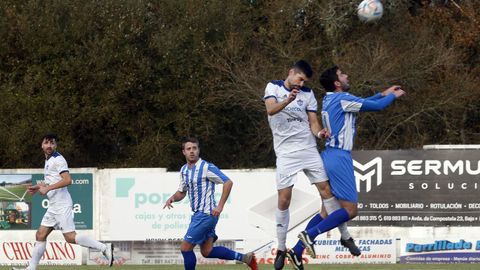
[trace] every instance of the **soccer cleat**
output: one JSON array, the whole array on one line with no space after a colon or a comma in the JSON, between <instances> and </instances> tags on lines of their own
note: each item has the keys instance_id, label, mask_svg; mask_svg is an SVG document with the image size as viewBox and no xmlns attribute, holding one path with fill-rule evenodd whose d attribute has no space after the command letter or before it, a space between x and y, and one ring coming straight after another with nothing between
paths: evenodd
<instances>
[{"instance_id":1,"label":"soccer cleat","mask_svg":"<svg viewBox=\"0 0 480 270\"><path fill-rule=\"evenodd\" d=\"M276 259L275 257L274 264L274 268L275 270L279 270L283 269L285 261L286 253L286 252L281 250L277 250Z\"/></svg>"},{"instance_id":2,"label":"soccer cleat","mask_svg":"<svg viewBox=\"0 0 480 270\"><path fill-rule=\"evenodd\" d=\"M300 258L298 257L292 249L288 249L286 253L286 256L295 270L304 270L302 259L300 254Z\"/></svg>"},{"instance_id":3,"label":"soccer cleat","mask_svg":"<svg viewBox=\"0 0 480 270\"><path fill-rule=\"evenodd\" d=\"M113 251L114 251L114 247L112 243L106 243L106 248L102 253L105 257L107 260L109 266L111 267L113 264L114 260L114 256Z\"/></svg>"},{"instance_id":4,"label":"soccer cleat","mask_svg":"<svg viewBox=\"0 0 480 270\"><path fill-rule=\"evenodd\" d=\"M360 250L355 243L353 238L351 236L350 238L346 240L340 239L340 241L341 245L349 249L351 255L355 256L359 256L361 255L361 251Z\"/></svg>"},{"instance_id":5,"label":"soccer cleat","mask_svg":"<svg viewBox=\"0 0 480 270\"><path fill-rule=\"evenodd\" d=\"M315 259L316 257L316 253L314 247L314 243L310 238L306 231L302 231L298 236L298 237L302 242L307 252L311 257Z\"/></svg>"},{"instance_id":6,"label":"soccer cleat","mask_svg":"<svg viewBox=\"0 0 480 270\"><path fill-rule=\"evenodd\" d=\"M249 253L244 254L242 261L247 264L250 268L250 269L254 270L258 270L258 268L255 255L253 252L249 252Z\"/></svg>"}]
</instances>

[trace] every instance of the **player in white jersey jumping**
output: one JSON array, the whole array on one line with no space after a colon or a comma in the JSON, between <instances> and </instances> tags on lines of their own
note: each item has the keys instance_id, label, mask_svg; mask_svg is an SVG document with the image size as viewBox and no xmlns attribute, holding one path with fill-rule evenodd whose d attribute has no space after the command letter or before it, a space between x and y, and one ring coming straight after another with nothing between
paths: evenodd
<instances>
[{"instance_id":1,"label":"player in white jersey jumping","mask_svg":"<svg viewBox=\"0 0 480 270\"><path fill-rule=\"evenodd\" d=\"M278 195L278 203L276 212L277 234L278 241L277 254L273 266L277 270L284 268L285 257L287 257L295 268L303 270L302 257L304 246L300 240L291 250L286 250L286 239L289 223L289 208L293 187L296 181L296 176L299 171L303 171L309 179L317 188L323 200L322 207L322 213L315 215L308 223L306 230L318 224L330 213L340 208L338 202L331 194L326 173L324 169L322 160L318 151L315 137L323 138L328 136L327 130L322 129L317 116L317 102L313 91L304 85L312 75L312 69L308 62L300 60L291 67L285 80L272 81L266 86L264 99L268 116L269 124L273 134L274 148L277 158L276 162L277 170L276 176ZM342 237L342 243L356 256L360 255L360 251L354 242L345 224L339 227Z\"/></svg>"},{"instance_id":2,"label":"player in white jersey jumping","mask_svg":"<svg viewBox=\"0 0 480 270\"><path fill-rule=\"evenodd\" d=\"M42 196L46 195L49 201L49 205L47 210L36 233L36 242L32 252L32 257L26 270L35 270L46 249L46 243L48 235L54 230L59 230L63 233L65 240L69 243L76 244L101 251L106 258L109 266L112 266L114 258L113 253L113 245L110 243L105 244L97 241L86 235L80 235L75 232L73 205L72 199L67 188L72 182L67 163L65 159L60 153L56 152L58 137L54 134L48 134L43 137L41 146L45 155L44 182L29 187L28 192L33 195L38 192Z\"/></svg>"},{"instance_id":3,"label":"player in white jersey jumping","mask_svg":"<svg viewBox=\"0 0 480 270\"><path fill-rule=\"evenodd\" d=\"M382 110L392 103L396 99L406 94L399 86L393 86L382 92L367 98L360 98L348 93L350 86L348 80L348 76L341 71L337 66L333 66L322 73L320 77L320 82L324 88L328 91L323 101L322 110L322 116L323 126L327 128L330 134L325 144L326 148L321 154L329 180L332 194L340 201L341 208L329 214L329 216L315 226L300 233L299 237L312 257L315 257L315 252L313 244L315 237L353 218L357 215L357 205L358 197L351 153L356 129L356 116L358 112L373 111L378 111Z\"/></svg>"},{"instance_id":4,"label":"player in white jersey jumping","mask_svg":"<svg viewBox=\"0 0 480 270\"><path fill-rule=\"evenodd\" d=\"M213 246L213 244L218 238L215 232L216 225L233 186L233 182L213 164L201 159L199 156L200 152L199 143L196 138L190 137L185 139L182 143L182 150L187 162L180 170L180 184L178 189L175 194L166 201L164 208L173 208L172 202L181 201L188 193L193 214L189 227L180 247L184 262L185 270L194 270L196 266L196 257L193 250L196 245L200 245L201 254L206 258L215 258L240 261L246 264L253 270L258 270L255 256L253 252L242 254L221 246ZM221 197L217 206L214 198L215 188L215 184L222 184L223 188Z\"/></svg>"}]
</instances>

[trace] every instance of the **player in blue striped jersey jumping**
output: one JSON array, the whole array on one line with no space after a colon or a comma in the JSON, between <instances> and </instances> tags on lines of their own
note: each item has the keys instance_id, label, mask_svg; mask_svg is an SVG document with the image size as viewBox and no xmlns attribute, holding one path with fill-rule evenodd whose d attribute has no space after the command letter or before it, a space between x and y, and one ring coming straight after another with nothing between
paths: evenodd
<instances>
[{"instance_id":1,"label":"player in blue striped jersey jumping","mask_svg":"<svg viewBox=\"0 0 480 270\"><path fill-rule=\"evenodd\" d=\"M350 88L347 74L343 73L337 66L333 66L322 73L320 77L320 82L324 88L328 91L323 100L322 111L322 118L323 126L328 129L330 136L326 141L326 148L321 154L330 184L332 194L339 200L341 208L329 214L329 216L314 226L300 233L299 237L310 255L315 258L315 251L313 245L313 241L318 235L330 230L345 222L357 216L357 207L358 197L354 173L353 162L351 154L356 128L356 118L358 112L374 111L378 111L382 110L388 106L396 99L406 94L399 86L393 86L382 92L367 98L363 98L357 97L347 92Z\"/></svg>"},{"instance_id":2,"label":"player in blue striped jersey jumping","mask_svg":"<svg viewBox=\"0 0 480 270\"><path fill-rule=\"evenodd\" d=\"M181 201L188 193L193 214L189 227L180 247L184 262L185 270L193 270L196 266L196 257L193 250L196 245L200 245L201 254L207 258L216 258L228 260L235 260L243 262L249 266L252 270L258 270L255 256L253 252L242 254L221 246L213 246L213 244L218 238L215 232L215 228L221 213L233 186L233 182L213 164L199 158L200 150L199 143L196 138L190 137L185 139L182 143L182 150L187 162L180 170L180 184L178 189L174 195L169 198L165 204L164 208L173 208L172 202ZM214 198L215 188L216 184L223 184L223 190L220 200L217 205Z\"/></svg>"}]
</instances>

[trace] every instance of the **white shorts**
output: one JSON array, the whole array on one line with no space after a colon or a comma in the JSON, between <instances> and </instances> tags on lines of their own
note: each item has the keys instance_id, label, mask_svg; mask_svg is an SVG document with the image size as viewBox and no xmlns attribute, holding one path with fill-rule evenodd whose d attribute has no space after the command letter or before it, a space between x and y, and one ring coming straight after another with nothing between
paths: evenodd
<instances>
[{"instance_id":1,"label":"white shorts","mask_svg":"<svg viewBox=\"0 0 480 270\"><path fill-rule=\"evenodd\" d=\"M62 233L66 233L75 231L74 216L72 206L67 206L69 207L53 208L49 207L42 220L41 225L45 227L52 227L56 230L60 230Z\"/></svg>"},{"instance_id":2,"label":"white shorts","mask_svg":"<svg viewBox=\"0 0 480 270\"><path fill-rule=\"evenodd\" d=\"M306 149L297 151L278 157L276 162L277 170L276 177L278 190L286 188L294 185L297 179L297 174L299 171L303 171L312 184L320 182L328 181L328 179L323 162L317 149L315 148Z\"/></svg>"}]
</instances>

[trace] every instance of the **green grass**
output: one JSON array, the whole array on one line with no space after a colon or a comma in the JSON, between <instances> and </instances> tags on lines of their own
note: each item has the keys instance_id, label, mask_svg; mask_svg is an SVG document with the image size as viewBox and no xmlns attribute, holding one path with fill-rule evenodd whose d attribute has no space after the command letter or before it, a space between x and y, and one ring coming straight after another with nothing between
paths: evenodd
<instances>
[{"instance_id":1,"label":"green grass","mask_svg":"<svg viewBox=\"0 0 480 270\"><path fill-rule=\"evenodd\" d=\"M316 269L323 270L340 270L344 269L365 270L397 270L401 269L408 270L412 269L417 270L476 270L480 269L480 264L432 264L428 265L410 264L380 265L368 265L364 264L358 265L359 264L351 265L346 264L344 265L305 265L305 270L312 270ZM115 266L111 268L103 266L45 266L37 268L41 270L53 269L58 270L105 270L107 269L132 270L184 270L183 265L169 265L147 266L125 265L121 266ZM240 265L197 265L197 270L245 270L249 269L244 265ZM273 265L260 265L259 270L269 270L273 269ZM10 267L0 267L0 270L10 270ZM284 269L287 270L293 269L290 266L286 265Z\"/></svg>"},{"instance_id":2,"label":"green grass","mask_svg":"<svg viewBox=\"0 0 480 270\"><path fill-rule=\"evenodd\" d=\"M18 186L14 186L6 188L9 191L15 194L19 197L21 198L25 192L26 190L26 186L22 185L16 185ZM14 197L13 195L9 193L4 190L0 189L0 197L1 197L0 201L19 201L19 199ZM32 197L28 192L25 196L24 200L30 202L31 202L32 198Z\"/></svg>"}]
</instances>

